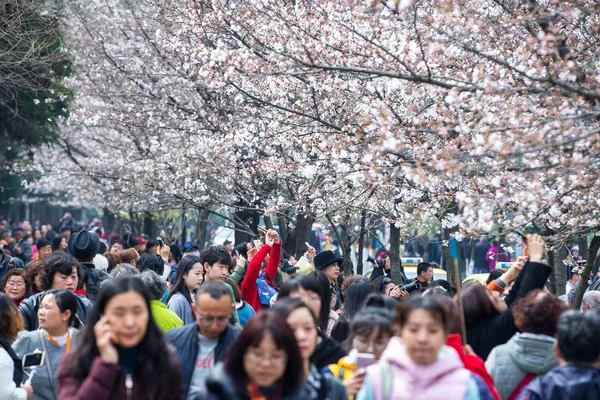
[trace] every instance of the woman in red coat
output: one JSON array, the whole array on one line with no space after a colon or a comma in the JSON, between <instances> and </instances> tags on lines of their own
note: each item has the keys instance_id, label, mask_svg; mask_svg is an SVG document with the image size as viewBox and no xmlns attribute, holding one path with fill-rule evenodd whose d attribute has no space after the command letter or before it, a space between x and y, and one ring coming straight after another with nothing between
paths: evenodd
<instances>
[{"instance_id":1,"label":"woman in red coat","mask_svg":"<svg viewBox=\"0 0 600 400\"><path fill-rule=\"evenodd\" d=\"M273 230L268 230L265 236L265 244L261 246L258 251L250 261L244 278L239 287L243 295L243 299L251 305L257 313L264 307L260 301L257 282L263 262L268 254L270 255L267 265L263 271L272 283L278 270L281 254L281 244L278 233Z\"/></svg>"}]
</instances>

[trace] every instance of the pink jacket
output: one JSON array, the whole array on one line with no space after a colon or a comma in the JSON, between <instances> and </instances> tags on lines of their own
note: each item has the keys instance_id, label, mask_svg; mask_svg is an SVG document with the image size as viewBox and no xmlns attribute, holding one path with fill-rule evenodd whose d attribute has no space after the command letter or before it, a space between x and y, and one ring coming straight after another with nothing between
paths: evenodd
<instances>
[{"instance_id":1,"label":"pink jacket","mask_svg":"<svg viewBox=\"0 0 600 400\"><path fill-rule=\"evenodd\" d=\"M381 358L382 361L386 361L391 365L393 378L390 400L464 400L471 374L464 366L456 351L450 347L444 345L439 353L437 362L427 365L420 365L415 363L409 358L402 340L394 336L389 342ZM383 374L380 364L374 364L367 369L367 375L372 388L375 399L383 399Z\"/></svg>"}]
</instances>

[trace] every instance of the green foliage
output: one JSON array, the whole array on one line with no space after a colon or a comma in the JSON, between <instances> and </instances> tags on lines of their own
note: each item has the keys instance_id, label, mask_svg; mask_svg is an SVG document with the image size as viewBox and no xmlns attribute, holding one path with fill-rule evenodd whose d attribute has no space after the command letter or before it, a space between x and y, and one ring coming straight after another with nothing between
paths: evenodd
<instances>
[{"instance_id":1,"label":"green foliage","mask_svg":"<svg viewBox=\"0 0 600 400\"><path fill-rule=\"evenodd\" d=\"M55 141L57 137L57 123L62 119L68 117L68 106L73 93L62 85L62 80L72 73L72 65L68 54L64 48L62 38L63 34L60 20L43 8L44 2L33 0L0 0L0 54L3 54L3 60L0 64L0 139L3 144L0 157L4 163L13 161L23 155L23 151Z\"/></svg>"},{"instance_id":2,"label":"green foliage","mask_svg":"<svg viewBox=\"0 0 600 400\"><path fill-rule=\"evenodd\" d=\"M3 56L0 66L0 163L4 171L11 170L13 165L30 158L33 149L56 141L58 137L58 123L69 116L69 104L73 96L72 91L64 86L63 80L72 74L73 69L69 54L65 51L61 21L55 12L48 11L46 2L39 0L0 0L0 52ZM0 175L0 186L4 192L0 197L0 204L5 203L8 198L18 198L20 185L14 183L22 178L8 173Z\"/></svg>"}]
</instances>

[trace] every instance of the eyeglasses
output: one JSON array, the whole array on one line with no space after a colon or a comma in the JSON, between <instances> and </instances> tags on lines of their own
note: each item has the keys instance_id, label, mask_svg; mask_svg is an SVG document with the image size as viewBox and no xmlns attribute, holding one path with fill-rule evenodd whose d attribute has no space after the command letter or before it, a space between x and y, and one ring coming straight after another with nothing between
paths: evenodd
<instances>
[{"instance_id":1,"label":"eyeglasses","mask_svg":"<svg viewBox=\"0 0 600 400\"><path fill-rule=\"evenodd\" d=\"M21 282L8 281L7 284L10 286L20 288L25 287L25 284Z\"/></svg>"},{"instance_id":2,"label":"eyeglasses","mask_svg":"<svg viewBox=\"0 0 600 400\"><path fill-rule=\"evenodd\" d=\"M268 357L263 354L259 354L251 350L251 351L247 352L246 354L251 361L256 364L264 364L266 363L278 367L282 367L286 365L287 361L287 357L283 354L277 355L273 355Z\"/></svg>"},{"instance_id":3,"label":"eyeglasses","mask_svg":"<svg viewBox=\"0 0 600 400\"><path fill-rule=\"evenodd\" d=\"M220 325L226 324L229 320L231 316L222 316L218 317L208 316L199 316L200 323L207 326L212 325L215 321Z\"/></svg>"}]
</instances>

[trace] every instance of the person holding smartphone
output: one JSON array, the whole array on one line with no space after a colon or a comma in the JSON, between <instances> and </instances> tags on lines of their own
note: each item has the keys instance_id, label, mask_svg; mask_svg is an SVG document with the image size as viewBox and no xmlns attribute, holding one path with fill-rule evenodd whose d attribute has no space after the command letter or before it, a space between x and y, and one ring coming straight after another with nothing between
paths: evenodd
<instances>
[{"instance_id":1,"label":"person holding smartphone","mask_svg":"<svg viewBox=\"0 0 600 400\"><path fill-rule=\"evenodd\" d=\"M66 290L52 289L44 292L38 312L39 329L31 332L25 331L21 332L12 346L16 354L25 360L25 356L40 350L44 356L43 363L38 363L31 381L35 394L34 399L42 399L49 400L56 399L56 375L61 357L76 345L78 330L81 324L76 314L78 305L77 296Z\"/></svg>"},{"instance_id":2,"label":"person holding smartphone","mask_svg":"<svg viewBox=\"0 0 600 400\"><path fill-rule=\"evenodd\" d=\"M100 289L96 302L78 339L78 346L63 357L59 366L57 384L58 398L62 400L72 400L92 397L96 400L129 399L137 400L142 399L178 400L182 399L180 367L169 351L165 337L153 319L150 309L150 300L144 283L137 277L120 277L105 282Z\"/></svg>"},{"instance_id":3,"label":"person holding smartphone","mask_svg":"<svg viewBox=\"0 0 600 400\"><path fill-rule=\"evenodd\" d=\"M344 344L349 354L339 360L337 364L328 365L329 372L342 381L348 392L350 400L352 400L362 387L366 374L366 368L379 360L393 333L394 322L389 312L383 308L367 307L358 312L351 320L349 336Z\"/></svg>"}]
</instances>

